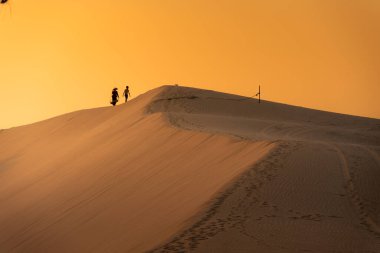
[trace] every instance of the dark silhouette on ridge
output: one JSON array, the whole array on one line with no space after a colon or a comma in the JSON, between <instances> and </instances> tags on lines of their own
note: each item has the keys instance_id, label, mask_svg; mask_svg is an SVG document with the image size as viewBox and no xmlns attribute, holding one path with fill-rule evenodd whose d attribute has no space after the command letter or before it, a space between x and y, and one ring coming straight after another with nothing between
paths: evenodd
<instances>
[{"instance_id":1,"label":"dark silhouette on ridge","mask_svg":"<svg viewBox=\"0 0 380 253\"><path fill-rule=\"evenodd\" d=\"M118 101L119 95L117 89L118 88L114 88L112 91L112 99L110 103L114 106L115 106Z\"/></svg>"},{"instance_id":2,"label":"dark silhouette on ridge","mask_svg":"<svg viewBox=\"0 0 380 253\"><path fill-rule=\"evenodd\" d=\"M127 102L129 96L131 96L129 90L129 86L126 86L125 91L124 89L123 95L125 98L125 102Z\"/></svg>"}]
</instances>

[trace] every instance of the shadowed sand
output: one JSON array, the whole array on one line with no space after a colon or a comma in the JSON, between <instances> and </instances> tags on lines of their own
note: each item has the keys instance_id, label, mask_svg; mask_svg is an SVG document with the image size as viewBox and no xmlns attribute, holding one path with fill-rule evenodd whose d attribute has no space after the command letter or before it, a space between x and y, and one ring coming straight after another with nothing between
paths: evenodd
<instances>
[{"instance_id":1,"label":"shadowed sand","mask_svg":"<svg viewBox=\"0 0 380 253\"><path fill-rule=\"evenodd\" d=\"M0 252L140 252L152 250L159 252L380 252L380 159L380 120L324 112L263 101L260 105L253 99L210 91L174 86L165 86L149 92L121 106L79 111L34 124L0 132Z\"/></svg>"},{"instance_id":2,"label":"shadowed sand","mask_svg":"<svg viewBox=\"0 0 380 253\"><path fill-rule=\"evenodd\" d=\"M180 103L165 99L156 102L156 110L167 112L172 123L186 129L232 135L251 140L275 140L279 144L270 155L247 171L228 189L219 195L205 212L187 229L177 235L169 242L156 249L155 252L356 252L380 252L380 161L380 120L350 116L273 103L265 101L258 106L256 100L208 91L179 88L178 91L183 98ZM168 92L167 97L172 97L175 92L175 88Z\"/></svg>"}]
</instances>

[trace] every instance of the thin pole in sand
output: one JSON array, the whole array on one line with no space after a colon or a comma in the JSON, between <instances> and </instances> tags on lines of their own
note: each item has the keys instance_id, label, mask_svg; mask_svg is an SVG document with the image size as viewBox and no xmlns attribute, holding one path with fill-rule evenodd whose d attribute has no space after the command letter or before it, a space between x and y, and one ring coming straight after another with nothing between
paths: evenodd
<instances>
[{"instance_id":1,"label":"thin pole in sand","mask_svg":"<svg viewBox=\"0 0 380 253\"><path fill-rule=\"evenodd\" d=\"M259 90L257 94L255 95L259 97L259 103L261 103L261 88L259 84Z\"/></svg>"}]
</instances>

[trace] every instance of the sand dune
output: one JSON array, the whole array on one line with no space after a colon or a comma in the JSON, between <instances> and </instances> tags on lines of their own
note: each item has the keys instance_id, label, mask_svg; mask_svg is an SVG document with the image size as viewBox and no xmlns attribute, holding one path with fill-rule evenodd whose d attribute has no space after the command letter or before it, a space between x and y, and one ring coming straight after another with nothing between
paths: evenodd
<instances>
[{"instance_id":1,"label":"sand dune","mask_svg":"<svg viewBox=\"0 0 380 253\"><path fill-rule=\"evenodd\" d=\"M146 107L166 88L162 88L150 92L125 105L75 112L31 125L2 131L0 135L0 228L0 252L141 252L147 250L168 239L176 232L186 226L191 218L225 185L270 151L275 146L269 142L251 142L237 140L213 134L182 130L171 126L162 113L146 114Z\"/></svg>"},{"instance_id":2,"label":"sand dune","mask_svg":"<svg viewBox=\"0 0 380 253\"><path fill-rule=\"evenodd\" d=\"M30 125L0 131L0 252L142 252L147 251L172 252L380 252L380 129L380 120L330 113L264 101L259 105L256 100L217 92L174 86L165 86L149 92L124 105L75 112Z\"/></svg>"},{"instance_id":3,"label":"sand dune","mask_svg":"<svg viewBox=\"0 0 380 253\"><path fill-rule=\"evenodd\" d=\"M380 252L380 181L380 120L350 116L273 103L265 101L259 105L256 100L209 91L179 88L183 98L181 103L163 99L155 102L154 110L167 112L172 123L183 128L206 132L210 131L237 136L242 139L256 140L276 140L279 144L269 156L246 172L236 183L214 200L206 216L201 217L191 227L179 234L170 242L157 249L157 252L166 251L181 252L185 251L206 252ZM173 97L174 89L166 90L168 97Z\"/></svg>"}]
</instances>

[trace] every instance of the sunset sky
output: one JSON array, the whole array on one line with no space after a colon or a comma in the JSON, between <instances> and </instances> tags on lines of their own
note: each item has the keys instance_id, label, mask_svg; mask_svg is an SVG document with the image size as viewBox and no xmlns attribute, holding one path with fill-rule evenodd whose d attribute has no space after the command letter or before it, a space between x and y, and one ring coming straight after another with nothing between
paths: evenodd
<instances>
[{"instance_id":1,"label":"sunset sky","mask_svg":"<svg viewBox=\"0 0 380 253\"><path fill-rule=\"evenodd\" d=\"M257 92L257 86L261 83L264 99L279 102L323 110L380 118L380 0L374 0L109 0L105 1L75 0L9 0L9 4L0 5L0 129L33 122L75 110L104 106L109 106L110 94L113 87L118 87L121 92L125 85L130 85L132 98L153 88L166 84L177 84L251 96Z\"/></svg>"}]
</instances>

